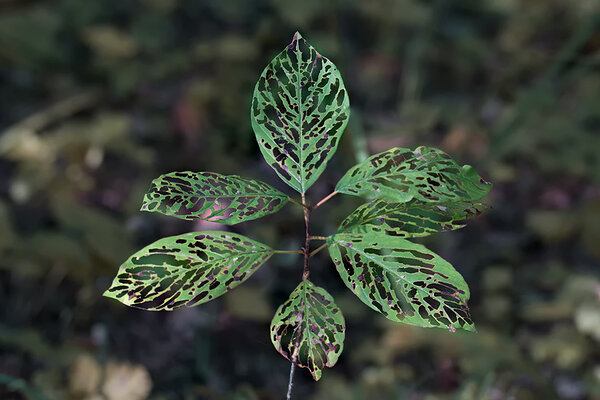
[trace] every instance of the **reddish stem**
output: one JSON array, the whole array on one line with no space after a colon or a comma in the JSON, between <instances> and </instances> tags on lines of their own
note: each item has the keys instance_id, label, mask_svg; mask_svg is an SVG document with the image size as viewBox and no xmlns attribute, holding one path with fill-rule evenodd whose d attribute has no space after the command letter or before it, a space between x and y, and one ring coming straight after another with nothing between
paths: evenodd
<instances>
[{"instance_id":1,"label":"reddish stem","mask_svg":"<svg viewBox=\"0 0 600 400\"><path fill-rule=\"evenodd\" d=\"M317 209L319 207L337 194L339 193L336 191L335 191L331 193L318 202L312 209L313 210Z\"/></svg>"}]
</instances>

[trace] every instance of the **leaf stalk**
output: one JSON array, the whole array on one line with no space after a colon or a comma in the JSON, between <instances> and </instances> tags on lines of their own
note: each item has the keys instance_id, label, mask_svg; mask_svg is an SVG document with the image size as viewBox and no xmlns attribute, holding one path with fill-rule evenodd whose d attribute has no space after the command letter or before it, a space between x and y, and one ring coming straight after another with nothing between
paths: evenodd
<instances>
[{"instance_id":1,"label":"leaf stalk","mask_svg":"<svg viewBox=\"0 0 600 400\"><path fill-rule=\"evenodd\" d=\"M309 258L312 257L318 253L323 249L326 247L327 247L327 243L325 243L313 251L309 254Z\"/></svg>"},{"instance_id":2,"label":"leaf stalk","mask_svg":"<svg viewBox=\"0 0 600 400\"><path fill-rule=\"evenodd\" d=\"M318 202L312 209L313 210L315 210L316 209L329 200L337 194L339 193L336 191L335 191L331 193Z\"/></svg>"},{"instance_id":3,"label":"leaf stalk","mask_svg":"<svg viewBox=\"0 0 600 400\"><path fill-rule=\"evenodd\" d=\"M310 240L321 240L326 241L328 238L324 236L312 236L311 235Z\"/></svg>"}]
</instances>

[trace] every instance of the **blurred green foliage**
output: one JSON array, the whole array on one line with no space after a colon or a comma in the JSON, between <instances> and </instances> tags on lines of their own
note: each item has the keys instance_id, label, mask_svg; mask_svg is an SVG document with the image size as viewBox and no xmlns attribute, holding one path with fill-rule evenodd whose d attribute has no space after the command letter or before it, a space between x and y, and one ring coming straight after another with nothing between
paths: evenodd
<instances>
[{"instance_id":1,"label":"blurred green foliage","mask_svg":"<svg viewBox=\"0 0 600 400\"><path fill-rule=\"evenodd\" d=\"M210 170L259 178L281 188L273 172L262 162L250 128L249 107L254 79L297 29L335 62L343 74L353 108L350 124L330 167L308 195L316 200L329 192L347 168L367 155L395 146L426 144L441 148L463 163L474 163L483 176L494 182L493 208L462 231L427 238L427 245L453 263L472 287L471 308L479 333L462 335L392 325L352 298L330 267L327 255L315 260L312 276L336 298L349 324L346 349L335 370L326 372L318 385L297 373L296 397L318 399L592 399L600 397L600 157L600 7L596 0L456 0L215 1L155 0L0 0L0 297L0 398L96 399L101 392L106 399L279 399L286 388L288 365L265 338L272 308L283 301L301 276L300 260L292 255L259 270L244 288L235 289L226 300L168 314L125 309L101 297L115 271L131 251L164 236L214 227L139 213L143 193L153 177L174 170ZM281 248L297 248L302 239L301 213L290 206L263 224L243 223L233 230ZM335 198L322 219L316 211L314 231L328 235L357 204L351 199Z\"/></svg>"}]
</instances>

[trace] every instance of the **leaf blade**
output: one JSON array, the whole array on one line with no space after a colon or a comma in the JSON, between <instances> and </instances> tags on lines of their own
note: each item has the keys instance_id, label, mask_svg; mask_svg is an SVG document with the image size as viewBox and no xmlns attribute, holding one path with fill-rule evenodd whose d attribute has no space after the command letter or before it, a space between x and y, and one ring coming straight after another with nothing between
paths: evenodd
<instances>
[{"instance_id":1,"label":"leaf blade","mask_svg":"<svg viewBox=\"0 0 600 400\"><path fill-rule=\"evenodd\" d=\"M408 238L426 236L438 232L460 229L466 225L467 220L480 214L487 206L482 203L463 202L451 203L427 203L414 200L403 203L391 203L378 199L360 206L344 219L340 226L338 233L360 233L379 232L388 235Z\"/></svg>"},{"instance_id":2,"label":"leaf blade","mask_svg":"<svg viewBox=\"0 0 600 400\"><path fill-rule=\"evenodd\" d=\"M338 233L328 238L329 252L335 266L343 281L354 294L369 307L381 313L390 320L423 327L446 327L451 330L460 329L471 331L475 329L468 310L469 289L461 275L446 261L423 246L404 239L388 236L380 233L360 234Z\"/></svg>"},{"instance_id":3,"label":"leaf blade","mask_svg":"<svg viewBox=\"0 0 600 400\"><path fill-rule=\"evenodd\" d=\"M203 232L193 232L161 239L138 251L120 266L119 271L110 288L105 291L104 296L113 298L129 306L149 310L172 310L180 307L198 305L216 298L247 280L274 252L267 246L240 235L229 232L211 231Z\"/></svg>"},{"instance_id":4,"label":"leaf blade","mask_svg":"<svg viewBox=\"0 0 600 400\"><path fill-rule=\"evenodd\" d=\"M188 220L206 220L230 225L259 218L277 211L285 205L289 198L283 193L263 182L249 179L234 175L225 175L209 172L196 172L185 171L165 174L153 180L150 190L145 194L141 211L156 212Z\"/></svg>"},{"instance_id":5,"label":"leaf blade","mask_svg":"<svg viewBox=\"0 0 600 400\"><path fill-rule=\"evenodd\" d=\"M296 365L308 369L315 380L319 380L325 367L332 367L337 361L343 349L343 343L345 336L345 322L340 309L336 305L331 295L308 280L303 280L290 295L289 299L280 306L273 317L270 328L272 342L278 352L292 362L295 354Z\"/></svg>"},{"instance_id":6,"label":"leaf blade","mask_svg":"<svg viewBox=\"0 0 600 400\"><path fill-rule=\"evenodd\" d=\"M414 150L403 148L395 148L373 155L363 162L356 165L352 168L341 178L336 187L337 192L375 199L381 199L391 202L407 202L414 199L426 202L443 202L476 201L484 197L491 188L491 184L485 181L468 165L461 167L445 153L435 148L420 146Z\"/></svg>"},{"instance_id":7,"label":"leaf blade","mask_svg":"<svg viewBox=\"0 0 600 400\"><path fill-rule=\"evenodd\" d=\"M325 168L328 161L333 155L348 121L350 112L348 95L337 67L329 60L320 54L297 32L289 45L271 61L262 73L254 89L251 111L251 122L261 152L266 161L285 182L300 193L304 193L318 178Z\"/></svg>"}]
</instances>

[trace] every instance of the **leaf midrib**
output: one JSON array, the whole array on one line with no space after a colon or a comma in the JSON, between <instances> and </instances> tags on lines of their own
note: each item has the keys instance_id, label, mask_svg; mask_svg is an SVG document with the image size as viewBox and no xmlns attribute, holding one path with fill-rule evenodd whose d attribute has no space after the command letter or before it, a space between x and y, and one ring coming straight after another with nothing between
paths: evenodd
<instances>
[{"instance_id":1,"label":"leaf midrib","mask_svg":"<svg viewBox=\"0 0 600 400\"><path fill-rule=\"evenodd\" d=\"M391 217L391 215L395 213L399 213L402 211L390 211L383 214L378 215L362 220L358 223L355 223L347 226L343 229L350 228L357 226L366 225L370 223L375 219L382 218ZM444 225L450 222L445 222L439 223L441 222L436 221L429 217L418 217L424 220L437 224ZM344 226L344 220L341 225ZM411 233L409 232L402 231L406 233ZM348 216L349 219L352 215ZM417 206L412 208L418 208ZM413 216L415 215L409 214L407 214ZM452 216L452 222L454 219Z\"/></svg>"},{"instance_id":2,"label":"leaf midrib","mask_svg":"<svg viewBox=\"0 0 600 400\"><path fill-rule=\"evenodd\" d=\"M228 258L232 258L238 256L242 257L254 254L259 255L257 254L272 253L268 257L264 259L263 263L267 261L274 252L273 249L268 248L261 251L236 253L236 255L227 256L221 257L217 257L211 261L205 261L199 260L202 262L199 264L212 264L220 262ZM167 275L168 277L180 275L181 272L174 271L176 272L171 273ZM149 283L156 283L159 279L157 278L149 281ZM191 269L198 269L202 267L195 267ZM151 253L154 254L164 254L162 253ZM171 253L163 253L166 254L173 254ZM187 269L186 272L190 270L190 269ZM163 263L161 266L165 265ZM162 279L166 278L161 278Z\"/></svg>"},{"instance_id":3,"label":"leaf midrib","mask_svg":"<svg viewBox=\"0 0 600 400\"><path fill-rule=\"evenodd\" d=\"M234 194L220 195L198 195L182 193L177 193L177 195L182 195L185 197L192 197L202 199L214 198L217 199L224 199L244 197L259 198L266 197L264 198L283 199L289 199L289 196L284 194L279 195L259 194L261 193L253 194L240 194L232 195ZM166 197L170 195L162 195L162 197ZM153 198L151 201L155 201Z\"/></svg>"},{"instance_id":4,"label":"leaf midrib","mask_svg":"<svg viewBox=\"0 0 600 400\"><path fill-rule=\"evenodd\" d=\"M407 279L402 277L399 273L391 269L385 265L370 256L364 252L354 247L346 247L349 249L361 254L368 259L374 262L400 279L408 283L413 287L420 291L425 293L425 294L429 295L429 292L422 288L416 285L411 281L407 280ZM343 245L336 241L336 245L341 246ZM446 304L443 301L442 304ZM340 253L341 255L341 250Z\"/></svg>"},{"instance_id":5,"label":"leaf midrib","mask_svg":"<svg viewBox=\"0 0 600 400\"><path fill-rule=\"evenodd\" d=\"M302 319L306 319L306 325L305 330L308 332L307 337L309 346L308 347L312 357L313 361L316 360L315 356L315 352L313 349L313 345L311 340L313 336L310 328L308 323L309 319L307 311L308 307L307 306L306 296L307 288L308 284L304 284L303 291L304 318ZM315 371L320 371L323 369L314 362L315 367ZM307 367L310 371L309 365L307 363ZM317 340L317 342L321 342L321 340ZM326 366L326 361L323 365ZM312 370L311 373L312 375Z\"/></svg>"},{"instance_id":6,"label":"leaf midrib","mask_svg":"<svg viewBox=\"0 0 600 400\"><path fill-rule=\"evenodd\" d=\"M301 76L300 71L300 67L301 53L299 48L301 37L297 37L295 53L296 53L296 74L297 78L296 87L296 100L298 104L298 130L300 146L299 148L300 158L300 179L301 193L306 193L305 184L306 181L305 176L305 171L304 166L305 162L304 155L304 141L303 122L304 110L302 102L302 95L300 79Z\"/></svg>"},{"instance_id":7,"label":"leaf midrib","mask_svg":"<svg viewBox=\"0 0 600 400\"><path fill-rule=\"evenodd\" d=\"M354 180L349 179L349 183L341 188L342 190L352 185L357 182L365 181L369 182L371 180L375 178L386 178L398 176L413 176L421 174L428 175L428 171L424 171L412 169L407 169L406 172L394 171L386 172L378 174L369 173L372 168L370 168L365 171L369 174L358 179ZM428 161L422 165L419 166L419 168L423 168L436 163L440 161L436 159L437 160ZM403 161L399 164L391 168L397 169L403 164L409 163L414 159L409 159ZM360 170L360 165L355 168ZM461 167L456 164L456 167L459 167L459 171ZM438 167L436 172L440 173ZM365 163L368 161L370 160L366 160ZM351 172L350 170L348 174Z\"/></svg>"}]
</instances>

